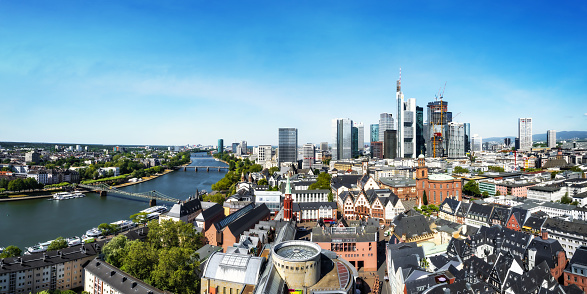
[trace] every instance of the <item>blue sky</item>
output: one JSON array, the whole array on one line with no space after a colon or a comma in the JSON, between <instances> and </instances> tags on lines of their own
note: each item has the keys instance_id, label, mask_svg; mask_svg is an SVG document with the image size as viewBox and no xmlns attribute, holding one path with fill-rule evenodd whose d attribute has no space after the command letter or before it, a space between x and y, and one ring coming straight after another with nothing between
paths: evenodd
<instances>
[{"instance_id":1,"label":"blue sky","mask_svg":"<svg viewBox=\"0 0 587 294\"><path fill-rule=\"evenodd\" d=\"M518 117L532 117L534 134L548 130L586 130L587 116L587 3L583 1L554 2L540 1L402 1L184 1L84 1L0 1L0 113L3 123L0 129L0 141L23 141L153 145L214 144L221 137L228 143L247 139L249 145L277 144L279 127L298 127L299 143L331 141L331 118L345 117L368 124L377 123L380 112L395 112L395 82L402 67L402 88L406 98L416 98L418 106L425 106L446 82L445 99L458 122L471 122L471 132L486 137L516 135Z\"/></svg>"}]
</instances>

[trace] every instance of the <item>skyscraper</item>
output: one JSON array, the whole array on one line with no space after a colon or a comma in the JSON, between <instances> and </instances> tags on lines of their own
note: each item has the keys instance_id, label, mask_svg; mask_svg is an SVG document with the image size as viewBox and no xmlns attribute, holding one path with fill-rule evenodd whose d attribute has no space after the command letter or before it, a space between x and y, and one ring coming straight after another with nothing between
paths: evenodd
<instances>
[{"instance_id":1,"label":"skyscraper","mask_svg":"<svg viewBox=\"0 0 587 294\"><path fill-rule=\"evenodd\" d=\"M352 124L353 126L352 120L343 118L337 119L332 119L332 160L350 159L352 155Z\"/></svg>"},{"instance_id":2,"label":"skyscraper","mask_svg":"<svg viewBox=\"0 0 587 294\"><path fill-rule=\"evenodd\" d=\"M395 130L386 130L384 134L383 149L384 147L384 158L389 159L393 159L397 157L397 131Z\"/></svg>"},{"instance_id":3,"label":"skyscraper","mask_svg":"<svg viewBox=\"0 0 587 294\"><path fill-rule=\"evenodd\" d=\"M464 127L465 143L464 141L465 147L465 151L464 149L465 154L471 152L471 142L470 127L470 123L464 123Z\"/></svg>"},{"instance_id":4,"label":"skyscraper","mask_svg":"<svg viewBox=\"0 0 587 294\"><path fill-rule=\"evenodd\" d=\"M371 124L370 127L370 142L375 142L379 141L379 124Z\"/></svg>"},{"instance_id":5,"label":"skyscraper","mask_svg":"<svg viewBox=\"0 0 587 294\"><path fill-rule=\"evenodd\" d=\"M396 120L397 118L397 148L396 146L397 157L403 158L404 156L404 107L405 109L404 102L404 96L401 90L401 67L400 69L400 74L397 83L396 91L397 109ZM384 148L387 150L387 147Z\"/></svg>"},{"instance_id":6,"label":"skyscraper","mask_svg":"<svg viewBox=\"0 0 587 294\"><path fill-rule=\"evenodd\" d=\"M428 140L427 153L429 157L441 157L445 156L445 148L446 140L445 135L445 130L447 123L452 121L452 113L447 111L448 101L434 101L427 104L428 110L427 116L428 118Z\"/></svg>"},{"instance_id":7,"label":"skyscraper","mask_svg":"<svg viewBox=\"0 0 587 294\"><path fill-rule=\"evenodd\" d=\"M223 153L224 150L223 139L218 139L218 143L217 150L218 153Z\"/></svg>"},{"instance_id":8,"label":"skyscraper","mask_svg":"<svg viewBox=\"0 0 587 294\"><path fill-rule=\"evenodd\" d=\"M384 142L384 132L387 130L393 130L393 119L391 114L386 113L382 113L380 114L379 127L379 137L378 141Z\"/></svg>"},{"instance_id":9,"label":"skyscraper","mask_svg":"<svg viewBox=\"0 0 587 294\"><path fill-rule=\"evenodd\" d=\"M447 146L447 154L448 158L461 158L465 156L465 125L462 123L449 122L447 126L446 138Z\"/></svg>"},{"instance_id":10,"label":"skyscraper","mask_svg":"<svg viewBox=\"0 0 587 294\"><path fill-rule=\"evenodd\" d=\"M270 145L259 145L257 149L257 162L259 163L263 163L267 161L272 159L272 146Z\"/></svg>"},{"instance_id":11,"label":"skyscraper","mask_svg":"<svg viewBox=\"0 0 587 294\"><path fill-rule=\"evenodd\" d=\"M287 163L296 163L297 161L298 132L297 128L279 128L278 164Z\"/></svg>"},{"instance_id":12,"label":"skyscraper","mask_svg":"<svg viewBox=\"0 0 587 294\"><path fill-rule=\"evenodd\" d=\"M518 135L520 148L519 149L523 151L530 151L532 147L533 142L532 139L532 118L520 118L519 120L519 124Z\"/></svg>"},{"instance_id":13,"label":"skyscraper","mask_svg":"<svg viewBox=\"0 0 587 294\"><path fill-rule=\"evenodd\" d=\"M303 145L302 150L303 159L302 160L302 168L313 168L315 161L315 147L312 143L308 143Z\"/></svg>"},{"instance_id":14,"label":"skyscraper","mask_svg":"<svg viewBox=\"0 0 587 294\"><path fill-rule=\"evenodd\" d=\"M417 113L416 104L416 98L409 98L406 102L402 103L401 118L402 119L398 118L398 157L403 158L415 158L416 142L416 111ZM401 94L402 98L403 100L403 94Z\"/></svg>"},{"instance_id":15,"label":"skyscraper","mask_svg":"<svg viewBox=\"0 0 587 294\"><path fill-rule=\"evenodd\" d=\"M364 151L364 147L365 143L364 138L364 124L361 122L354 122L353 126L357 128L358 133L357 140L358 150L360 151Z\"/></svg>"},{"instance_id":16,"label":"skyscraper","mask_svg":"<svg viewBox=\"0 0 587 294\"><path fill-rule=\"evenodd\" d=\"M232 153L238 155L237 153L238 149L237 151L239 144L240 143L232 143L231 147Z\"/></svg>"},{"instance_id":17,"label":"skyscraper","mask_svg":"<svg viewBox=\"0 0 587 294\"><path fill-rule=\"evenodd\" d=\"M417 157L421 154L425 154L426 149L425 144L424 129L423 108L417 106L416 109L416 149L415 156Z\"/></svg>"},{"instance_id":18,"label":"skyscraper","mask_svg":"<svg viewBox=\"0 0 587 294\"><path fill-rule=\"evenodd\" d=\"M359 133L358 128L353 126L351 130L351 156L354 158L358 156L359 156L359 142L358 144L359 138Z\"/></svg>"},{"instance_id":19,"label":"skyscraper","mask_svg":"<svg viewBox=\"0 0 587 294\"><path fill-rule=\"evenodd\" d=\"M329 150L328 146L328 142L321 142L320 145L320 150L323 151L327 151Z\"/></svg>"},{"instance_id":20,"label":"skyscraper","mask_svg":"<svg viewBox=\"0 0 587 294\"><path fill-rule=\"evenodd\" d=\"M551 148L555 148L557 146L556 141L556 130L548 130L547 133L547 147Z\"/></svg>"}]
</instances>

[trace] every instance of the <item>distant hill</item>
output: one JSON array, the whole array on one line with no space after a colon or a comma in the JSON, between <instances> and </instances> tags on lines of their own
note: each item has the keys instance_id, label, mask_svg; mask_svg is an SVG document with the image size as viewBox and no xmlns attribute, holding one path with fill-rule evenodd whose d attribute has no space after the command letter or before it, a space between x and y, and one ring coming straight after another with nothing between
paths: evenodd
<instances>
[{"instance_id":1,"label":"distant hill","mask_svg":"<svg viewBox=\"0 0 587 294\"><path fill-rule=\"evenodd\" d=\"M587 139L587 131L560 131L562 132L557 132L556 136L557 140L569 140L578 138L579 139ZM483 138L483 142L489 142L493 141L498 142L503 142L504 138L511 138L513 144L515 141L515 136L508 136L506 137L497 137ZM546 141L547 136L546 132L542 134L533 134L533 141Z\"/></svg>"}]
</instances>

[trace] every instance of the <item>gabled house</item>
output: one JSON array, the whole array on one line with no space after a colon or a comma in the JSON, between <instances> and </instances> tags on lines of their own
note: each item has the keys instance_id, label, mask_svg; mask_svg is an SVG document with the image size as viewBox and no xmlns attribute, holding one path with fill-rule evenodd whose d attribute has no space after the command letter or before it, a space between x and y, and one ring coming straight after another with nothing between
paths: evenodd
<instances>
[{"instance_id":1,"label":"gabled house","mask_svg":"<svg viewBox=\"0 0 587 294\"><path fill-rule=\"evenodd\" d=\"M506 225L507 228L520 232L521 231L523 226L530 214L526 209L516 207L512 207L511 212L511 213L508 218Z\"/></svg>"},{"instance_id":2,"label":"gabled house","mask_svg":"<svg viewBox=\"0 0 587 294\"><path fill-rule=\"evenodd\" d=\"M461 203L461 201L456 200L452 198L446 198L442 204L439 207L438 217L452 222L457 222L457 212Z\"/></svg>"},{"instance_id":3,"label":"gabled house","mask_svg":"<svg viewBox=\"0 0 587 294\"><path fill-rule=\"evenodd\" d=\"M477 227L488 226L492 212L493 212L493 206L483 205L473 202L465 218L465 224Z\"/></svg>"}]
</instances>

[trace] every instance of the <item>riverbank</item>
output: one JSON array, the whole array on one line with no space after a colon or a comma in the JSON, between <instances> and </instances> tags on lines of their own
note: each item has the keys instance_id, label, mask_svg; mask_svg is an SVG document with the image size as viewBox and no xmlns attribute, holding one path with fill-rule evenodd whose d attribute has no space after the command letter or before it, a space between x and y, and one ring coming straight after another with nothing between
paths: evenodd
<instances>
[{"instance_id":1,"label":"riverbank","mask_svg":"<svg viewBox=\"0 0 587 294\"><path fill-rule=\"evenodd\" d=\"M6 198L0 198L0 202L14 201L25 200L39 199L46 198L50 198L52 197L51 193L50 195L38 195L34 196L26 195L16 195L10 196Z\"/></svg>"},{"instance_id":2,"label":"riverbank","mask_svg":"<svg viewBox=\"0 0 587 294\"><path fill-rule=\"evenodd\" d=\"M162 173L146 177L140 178L143 180L134 182L128 182L121 184L113 186L114 188L118 188L131 186L137 184L146 182L154 179L172 172L175 171L171 169L167 169Z\"/></svg>"}]
</instances>

